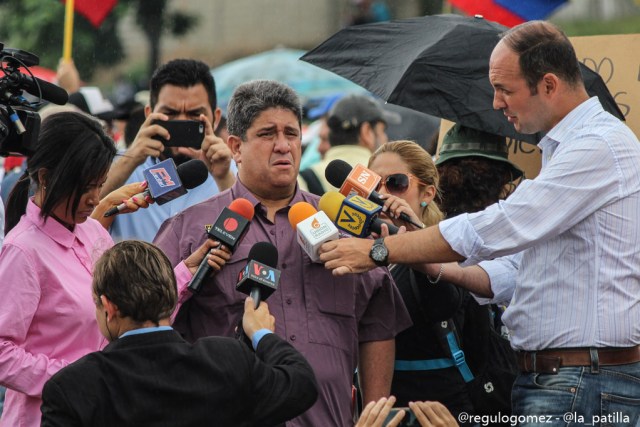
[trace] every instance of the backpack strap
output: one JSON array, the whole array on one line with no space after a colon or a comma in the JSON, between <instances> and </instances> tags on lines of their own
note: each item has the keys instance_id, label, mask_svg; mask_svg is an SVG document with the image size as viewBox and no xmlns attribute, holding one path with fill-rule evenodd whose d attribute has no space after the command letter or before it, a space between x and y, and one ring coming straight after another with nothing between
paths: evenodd
<instances>
[{"instance_id":1,"label":"backpack strap","mask_svg":"<svg viewBox=\"0 0 640 427\"><path fill-rule=\"evenodd\" d=\"M319 179L315 173L310 167L306 169L299 172L300 175L307 184L308 191L321 197L325 192L322 184Z\"/></svg>"},{"instance_id":2,"label":"backpack strap","mask_svg":"<svg viewBox=\"0 0 640 427\"><path fill-rule=\"evenodd\" d=\"M439 359L419 361L425 366L434 366L441 365L443 360L448 361L448 365L439 368L433 367L422 369L440 369L445 367L456 366L466 383L473 381L474 377L465 359L465 355L459 344L458 333L452 318L445 321L434 324L434 330L438 338L439 343L446 353L450 355L451 359ZM409 269L410 283L412 292L422 315L428 323L430 323L423 307L422 300L413 269Z\"/></svg>"}]
</instances>

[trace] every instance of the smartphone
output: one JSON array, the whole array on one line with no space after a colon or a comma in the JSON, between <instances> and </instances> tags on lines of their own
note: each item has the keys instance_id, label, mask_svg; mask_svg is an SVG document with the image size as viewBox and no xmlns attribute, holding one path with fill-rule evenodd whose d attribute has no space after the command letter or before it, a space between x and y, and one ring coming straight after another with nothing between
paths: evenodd
<instances>
[{"instance_id":1,"label":"smartphone","mask_svg":"<svg viewBox=\"0 0 640 427\"><path fill-rule=\"evenodd\" d=\"M160 120L156 120L151 123L153 124L157 124L167 129L170 135L170 139L166 140L156 134L153 138L161 141L165 147L188 147L196 149L200 149L204 138L204 123L196 120L170 120L166 121Z\"/></svg>"},{"instance_id":2,"label":"smartphone","mask_svg":"<svg viewBox=\"0 0 640 427\"><path fill-rule=\"evenodd\" d=\"M405 415L398 426L399 427L421 427L415 416L409 407L395 407L397 408L392 408L385 421L383 425L387 425L396 415L399 411L403 410L405 411Z\"/></svg>"}]
</instances>

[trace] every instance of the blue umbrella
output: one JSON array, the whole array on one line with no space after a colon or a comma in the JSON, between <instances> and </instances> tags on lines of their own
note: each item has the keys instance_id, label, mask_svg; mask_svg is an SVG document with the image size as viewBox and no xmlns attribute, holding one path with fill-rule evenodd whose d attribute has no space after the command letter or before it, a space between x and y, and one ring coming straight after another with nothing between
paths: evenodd
<instances>
[{"instance_id":1,"label":"blue umbrella","mask_svg":"<svg viewBox=\"0 0 640 427\"><path fill-rule=\"evenodd\" d=\"M304 102L313 99L339 93L366 93L366 90L354 83L329 71L328 71L298 59L307 52L301 50L278 48L272 50L249 56L224 64L212 70L216 85L219 106L224 110L233 92L238 85L251 80L260 79L276 80L292 87L301 97Z\"/></svg>"}]
</instances>

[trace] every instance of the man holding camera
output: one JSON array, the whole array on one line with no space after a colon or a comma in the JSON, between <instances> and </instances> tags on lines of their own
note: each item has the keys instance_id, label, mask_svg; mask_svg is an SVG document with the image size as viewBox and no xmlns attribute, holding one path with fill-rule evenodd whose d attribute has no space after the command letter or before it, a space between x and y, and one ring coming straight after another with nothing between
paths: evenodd
<instances>
[{"instance_id":1,"label":"man holding camera","mask_svg":"<svg viewBox=\"0 0 640 427\"><path fill-rule=\"evenodd\" d=\"M116 217L110 229L111 234L115 241L133 238L152 241L162 222L177 213L230 187L235 181L235 173L231 166L231 153L225 141L215 135L213 130L220 120L221 112L217 106L215 83L207 65L201 61L186 59L177 59L160 66L153 74L150 84L150 102L145 108L146 119L130 147L115 161L108 174L108 179L103 188L101 196L127 183L144 181L143 171L161 160L172 157L177 165L193 158L198 158L204 161L208 168L211 176L201 185L169 203L138 212L134 215L125 215ZM172 136L168 129L174 120L189 120L200 121L204 126L204 137L200 150L188 147L176 146L182 143L176 134ZM160 140L170 141L171 147L165 146ZM162 125L155 122L168 122Z\"/></svg>"}]
</instances>

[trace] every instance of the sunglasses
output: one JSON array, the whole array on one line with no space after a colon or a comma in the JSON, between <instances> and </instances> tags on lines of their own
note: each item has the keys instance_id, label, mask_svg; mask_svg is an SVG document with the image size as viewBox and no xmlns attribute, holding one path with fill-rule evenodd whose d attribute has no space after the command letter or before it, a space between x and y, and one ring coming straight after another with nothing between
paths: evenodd
<instances>
[{"instance_id":1,"label":"sunglasses","mask_svg":"<svg viewBox=\"0 0 640 427\"><path fill-rule=\"evenodd\" d=\"M396 173L398 174L392 174L381 180L376 189L379 192L383 184L389 194L400 195L405 193L409 187L411 178L415 180L419 183L426 186L428 185L415 176L411 174Z\"/></svg>"}]
</instances>

